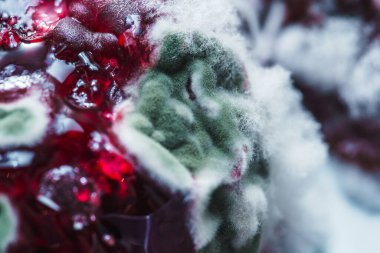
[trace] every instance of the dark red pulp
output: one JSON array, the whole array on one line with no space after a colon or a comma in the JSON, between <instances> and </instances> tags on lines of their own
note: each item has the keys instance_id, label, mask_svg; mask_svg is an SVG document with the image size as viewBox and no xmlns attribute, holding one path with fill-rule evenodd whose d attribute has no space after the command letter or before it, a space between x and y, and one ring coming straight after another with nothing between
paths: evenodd
<instances>
[{"instance_id":1,"label":"dark red pulp","mask_svg":"<svg viewBox=\"0 0 380 253\"><path fill-rule=\"evenodd\" d=\"M101 217L107 214L138 215L147 215L158 209L162 203L155 200L157 196L151 197L151 191L160 196L159 190L146 186L144 181L135 173L136 162L127 157L128 150L121 150L111 133L111 127L114 120L113 108L128 97L123 90L132 78L142 73L150 64L151 48L146 39L146 29L149 24L141 13L126 18L125 28L116 33L113 25L95 18L92 22L84 22L89 8L98 8L93 1L58 1L42 0L36 5L27 9L32 21L29 28L20 18L1 14L0 21L0 48L10 54L21 50L22 43L35 43L41 41L46 41L45 47L51 51L41 62L42 70L48 80L55 79L44 72L52 65L52 55L75 66L75 70L62 82L55 81L50 93L45 92L43 101L50 111L50 122L45 137L38 143L32 146L21 146L0 149L0 192L7 195L14 206L19 218L18 235L16 242L11 245L7 252L12 253L75 253L127 252L125 248L119 241L118 233L101 221ZM24 89L2 90L0 82L0 102L12 103L30 94L30 89L46 90L44 84L38 83ZM16 62L6 67L13 71L0 71L0 78L5 81L11 75L32 75L29 66L20 66ZM84 46L69 43L68 30L77 32L78 43ZM74 16L82 14L82 22L75 21L76 28L72 27ZM93 49L94 38L102 47ZM83 7L77 4L83 2Z\"/></svg>"}]
</instances>

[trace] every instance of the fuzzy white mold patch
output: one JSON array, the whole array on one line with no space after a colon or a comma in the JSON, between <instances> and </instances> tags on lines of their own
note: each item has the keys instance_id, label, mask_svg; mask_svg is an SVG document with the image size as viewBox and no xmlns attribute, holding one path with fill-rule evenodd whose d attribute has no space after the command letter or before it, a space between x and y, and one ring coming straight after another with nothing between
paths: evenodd
<instances>
[{"instance_id":1,"label":"fuzzy white mold patch","mask_svg":"<svg viewBox=\"0 0 380 253\"><path fill-rule=\"evenodd\" d=\"M266 192L268 199L268 211L264 227L263 242L269 241L274 248L278 247L280 253L282 246L286 244L290 252L298 253L313 252L322 245L321 237L323 237L324 230L318 226L319 214L310 211L309 206L304 203L308 200L309 190L314 172L325 166L327 155L326 146L322 143L318 125L309 114L304 111L301 106L301 95L292 88L289 72L280 67L263 68L247 61L246 63L250 70L248 76L250 85L250 96L239 98L225 97L246 112L243 120L245 124L242 129L251 134L251 138L256 139L261 143L264 154L269 163L270 169L270 177ZM277 230L281 227L285 236L278 236Z\"/></svg>"},{"instance_id":2,"label":"fuzzy white mold patch","mask_svg":"<svg viewBox=\"0 0 380 253\"><path fill-rule=\"evenodd\" d=\"M377 41L372 42L366 49L362 38L363 36L362 25L359 21L351 19L334 17L336 18L328 18L322 26L314 27L309 29L299 25L291 26L284 30L280 35L276 43L275 50L275 59L297 75L305 80L307 84L316 86L319 90L336 91L343 100L348 106L353 116L359 116L363 114L370 115L376 115L380 107L380 103L378 98L380 94L379 72L380 68L380 43Z\"/></svg>"},{"instance_id":3,"label":"fuzzy white mold patch","mask_svg":"<svg viewBox=\"0 0 380 253\"><path fill-rule=\"evenodd\" d=\"M222 45L228 48L232 48L237 46L243 42L243 38L239 32L238 27L241 22L237 14L237 10L231 0L211 0L207 1L201 0L169 0L159 6L159 11L164 14L152 27L150 34L151 43L160 45L163 39L168 33L177 32L188 33L199 32L208 36L216 38ZM230 63L226 62L226 69L228 69Z\"/></svg>"},{"instance_id":4,"label":"fuzzy white mold patch","mask_svg":"<svg viewBox=\"0 0 380 253\"><path fill-rule=\"evenodd\" d=\"M127 106L126 111L122 112L124 115L123 119L114 126L113 131L117 134L120 141L126 148L129 154L135 156L140 164L137 170L144 175L148 176L150 179L155 180L162 186L167 188L170 192L175 193L180 192L185 193L190 191L193 181L190 173L171 153L149 137L134 129L128 121L128 116L126 113L129 107Z\"/></svg>"},{"instance_id":5,"label":"fuzzy white mold patch","mask_svg":"<svg viewBox=\"0 0 380 253\"><path fill-rule=\"evenodd\" d=\"M240 204L232 206L232 210L233 215L229 218L232 222L236 226L239 233L233 241L234 248L238 249L244 246L251 239L255 236L257 232L267 210L267 199L264 192L262 188L256 185L251 184L246 187L243 192L243 198ZM252 213L258 214L253 216Z\"/></svg>"},{"instance_id":6,"label":"fuzzy white mold patch","mask_svg":"<svg viewBox=\"0 0 380 253\"><path fill-rule=\"evenodd\" d=\"M303 253L303 248L316 249L317 242L313 240L319 232L309 225L314 219L313 215L309 215L303 205L310 174L315 170L322 166L326 157L326 147L321 141L319 133L319 127L307 113L301 108L301 96L292 87L289 73L280 67L266 69L256 65L251 53L247 49L246 44L238 30L239 20L236 8L231 0L170 0L163 3L159 10L166 14L153 25L150 37L152 43L159 44L166 35L171 32L183 32L188 33L199 32L209 37L215 38L225 47L232 50L242 61L246 72L250 89L245 96L226 96L226 100L233 104L243 112L241 129L246 133L250 133L250 143L260 143L263 152L270 165L270 181L267 189L255 185L255 191L247 189L246 207L242 206L237 207L236 214L248 216L236 223L237 228L243 231L248 231L251 236L256 233L262 217L266 210L271 210L264 226L265 230L264 239L272 238L279 223L284 224L289 234L295 235L302 234L299 238L292 237L293 241L298 247L290 252ZM221 221L209 216L204 207L208 202L209 192L226 180L223 175L211 176L213 170L201 170L203 175L194 175L193 196L197 200L191 214L190 226L197 248L201 248L213 240L213 235ZM129 136L127 141L122 139L127 135L133 135L124 127L119 127L114 129L124 143L131 146L135 145L139 146L141 141ZM141 148L139 152L146 157L146 160L159 158L149 156L149 149ZM243 237L235 243L236 248L240 246L248 239ZM166 168L157 168L163 174L168 173ZM250 228L244 227L243 220L250 224ZM246 211L253 205L256 206L250 212ZM224 67L228 70L228 62ZM277 241L285 239L281 236ZM152 163L151 166L158 166ZM180 182L179 178L176 183Z\"/></svg>"},{"instance_id":7,"label":"fuzzy white mold patch","mask_svg":"<svg viewBox=\"0 0 380 253\"><path fill-rule=\"evenodd\" d=\"M291 26L283 31L279 37L275 47L275 57L277 61L297 74L322 88L333 90L336 86L344 85L343 81L350 73L351 68L360 49L358 46L361 39L359 22L354 20L339 18L330 18L320 27L307 28L299 25Z\"/></svg>"},{"instance_id":8,"label":"fuzzy white mold patch","mask_svg":"<svg viewBox=\"0 0 380 253\"><path fill-rule=\"evenodd\" d=\"M14 241L16 237L17 219L17 218L14 213L14 210L12 210L11 205L8 199L4 196L0 195L0 225L1 223L0 230L0 252L4 252L6 248L10 243Z\"/></svg>"},{"instance_id":9,"label":"fuzzy white mold patch","mask_svg":"<svg viewBox=\"0 0 380 253\"><path fill-rule=\"evenodd\" d=\"M212 215L207 211L211 200L211 194L221 185L229 183L230 179L230 170L222 170L221 168L233 168L233 161L225 156L221 153L215 153L213 154L209 154L209 158L202 166L198 172L193 175L194 179L194 183L190 197L193 201L192 210L190 210L190 215L188 225L193 236L195 244L198 250L202 248L212 241L219 227L222 222L219 218Z\"/></svg>"},{"instance_id":10,"label":"fuzzy white mold patch","mask_svg":"<svg viewBox=\"0 0 380 253\"><path fill-rule=\"evenodd\" d=\"M194 242L197 248L199 249L207 245L214 237L219 227L222 222L219 218L212 216L207 210L208 205L210 201L211 193L224 181L225 177L214 168L218 167L212 167L208 169L201 170L196 177L196 179L194 182L192 198L193 198L193 207L190 214L190 218L188 224L190 231L193 236Z\"/></svg>"},{"instance_id":11,"label":"fuzzy white mold patch","mask_svg":"<svg viewBox=\"0 0 380 253\"><path fill-rule=\"evenodd\" d=\"M278 245L280 250L283 245L287 245L287 252L299 253L314 252L324 244L319 237L323 237L324 231L318 226L319 214L313 213L305 203L308 197L309 188L313 181L312 175L319 169L325 166L327 155L326 146L322 143L318 124L313 121L310 115L303 110L300 102L301 96L292 88L288 72L278 66L270 69L256 68L251 73L252 94L254 103L249 107L253 109L252 113L254 125L260 127L259 132L263 141L264 151L270 165L270 181L268 187L268 215L264 230L263 241L269 240L273 246ZM276 232L280 227L284 232L279 236ZM257 107L262 107L262 110L257 110ZM274 252L283 252L279 250Z\"/></svg>"},{"instance_id":12,"label":"fuzzy white mold patch","mask_svg":"<svg viewBox=\"0 0 380 253\"><path fill-rule=\"evenodd\" d=\"M19 146L32 146L38 143L46 133L50 119L49 118L49 109L41 100L41 94L37 91L33 91L30 95L11 103L0 103L0 148L9 148Z\"/></svg>"},{"instance_id":13,"label":"fuzzy white mold patch","mask_svg":"<svg viewBox=\"0 0 380 253\"><path fill-rule=\"evenodd\" d=\"M379 101L380 93L380 42L373 42L364 55L362 55L353 68L346 80L346 84L339 90L340 95L348 105L351 111L354 116L359 116L363 114L374 115L378 113L380 106L380 99Z\"/></svg>"},{"instance_id":14,"label":"fuzzy white mold patch","mask_svg":"<svg viewBox=\"0 0 380 253\"><path fill-rule=\"evenodd\" d=\"M159 38L161 37L160 32L166 33L172 31L191 32L198 31L204 34L220 34L229 29L236 29L236 25L240 22L237 15L237 10L231 2L227 0L218 0L220 1L213 0L209 1L195 0L169 0L162 4L159 11L168 15L158 21L154 28L154 35ZM225 36L228 37L227 33Z\"/></svg>"}]
</instances>

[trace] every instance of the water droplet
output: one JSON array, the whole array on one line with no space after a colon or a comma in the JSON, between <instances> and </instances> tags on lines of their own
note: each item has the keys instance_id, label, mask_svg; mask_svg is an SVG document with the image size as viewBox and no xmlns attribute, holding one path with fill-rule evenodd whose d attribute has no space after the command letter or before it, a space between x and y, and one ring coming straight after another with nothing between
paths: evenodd
<instances>
[{"instance_id":1,"label":"water droplet","mask_svg":"<svg viewBox=\"0 0 380 253\"><path fill-rule=\"evenodd\" d=\"M65 100L68 104L76 109L83 110L91 109L95 109L99 107L103 102L105 90L108 88L112 81L106 76L103 76L97 72L77 71L70 74L59 88L61 94Z\"/></svg>"}]
</instances>

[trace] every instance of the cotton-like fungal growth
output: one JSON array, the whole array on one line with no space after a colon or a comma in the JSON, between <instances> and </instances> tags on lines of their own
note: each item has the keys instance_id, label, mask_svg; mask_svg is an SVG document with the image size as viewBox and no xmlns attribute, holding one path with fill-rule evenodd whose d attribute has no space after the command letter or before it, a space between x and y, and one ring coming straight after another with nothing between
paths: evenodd
<instances>
[{"instance_id":1,"label":"cotton-like fungal growth","mask_svg":"<svg viewBox=\"0 0 380 253\"><path fill-rule=\"evenodd\" d=\"M292 71L312 84L318 85L325 90L338 92L342 99L348 106L352 114L358 116L361 114L375 115L379 107L377 100L379 86L377 81L378 63L376 55L378 54L379 46L376 40L368 45L368 50L364 51L361 41L363 40L361 33L362 28L358 20L346 18L331 18L319 27L315 27L310 29L300 26L292 26L284 30L280 36L276 45L275 56L279 62L289 67Z\"/></svg>"},{"instance_id":2,"label":"cotton-like fungal growth","mask_svg":"<svg viewBox=\"0 0 380 253\"><path fill-rule=\"evenodd\" d=\"M17 239L8 245L8 252L56 252L201 253L257 253L268 249L271 244L292 253L314 252L324 247L323 240L314 240L322 232L306 225L314 221L313 214L304 211L309 179L326 162L326 149L318 132L320 127L301 106L301 96L292 86L291 74L280 66L263 67L243 34L238 9L231 0L110 1L73 0L69 1L36 1L25 17L31 28L27 31L20 18L2 14L2 31L10 35L1 41L4 55L0 86L0 138L5 141L0 142L0 191L14 202L19 226ZM31 64L21 56L29 52L25 43L37 44L44 49L38 52L38 64ZM287 232L278 236L279 231Z\"/></svg>"},{"instance_id":3,"label":"cotton-like fungal growth","mask_svg":"<svg viewBox=\"0 0 380 253\"><path fill-rule=\"evenodd\" d=\"M269 1L241 0L239 4L239 13L244 19L244 27L251 42L251 46L258 62L269 66L280 64L290 71L294 86L302 95L303 105L321 125L321 130L329 152L328 163L319 163L318 171L308 180L304 180L311 191L304 191L307 201L297 201L303 208L304 219L297 216L298 226L290 222L287 230L283 224L274 229L279 233L271 235L264 252L315 252L315 248L323 252L354 252L362 250L369 252L378 252L379 244L375 235L380 232L378 210L376 196L380 193L376 184L379 180L378 173L379 133L378 72L379 8L379 2L370 0L358 1L335 0L331 1ZM292 214L288 213L283 220L291 220ZM312 229L323 233L311 233ZM317 203L324 203L321 209ZM309 233L305 233L303 229L308 229ZM320 217L310 216L314 213ZM280 236L286 239L279 241ZM298 214L302 212L292 210ZM310 248L313 243L316 247ZM282 217L280 212L277 217ZM328 198L322 196L332 196Z\"/></svg>"},{"instance_id":4,"label":"cotton-like fungal growth","mask_svg":"<svg viewBox=\"0 0 380 253\"><path fill-rule=\"evenodd\" d=\"M230 25L237 21L234 17L234 6L227 2L221 5L215 2L215 10L207 8L212 3L176 1L170 3L162 8L173 15L173 19L158 19L157 24L153 26L151 38L155 41L162 41L157 53L158 65L142 78L135 105L125 104L123 118L114 131L120 136L121 141L141 163L145 174L151 175L171 191L180 191L186 196L195 196L195 207L191 213L190 225L197 246L203 252L244 252L253 249L247 245L258 243L254 240L258 235L270 207L276 215L271 217L274 226L277 215L286 215L298 208L298 199L303 197L290 185L299 183L312 171L324 164L325 150L317 133L318 126L299 107L300 97L292 90L288 73L279 67L266 70L258 67L246 52L242 38L233 33L237 29ZM231 197L238 202L228 202L230 192L217 189L230 182L231 164L236 164L236 159L245 164L242 171L233 175L241 174L242 190L241 197ZM150 150L156 149L168 155L167 162L148 159L151 154L144 152L143 141L138 139L131 131L123 131L123 127L138 129L144 139L148 136L153 141ZM190 5L206 11L215 19L222 5L226 14L218 20L217 26L203 24L199 16L203 11L188 13ZM170 168L175 179L178 172L189 179L179 186L164 173L165 168ZM247 148L247 152L237 156L232 151L237 149L235 142ZM224 210L234 206L228 214L213 215L212 210ZM209 139L216 147L203 148L208 143L201 143L199 135L203 141ZM249 224L247 231L236 217L240 217ZM223 248L223 242L231 240L231 248ZM233 237L237 231L245 231L244 236ZM217 160L217 165L207 166L212 159ZM221 156L211 150L215 149L224 151ZM177 161L177 169L173 168L173 158ZM217 231L223 231L224 237L219 236ZM288 220L289 226L299 229ZM223 177L223 171L228 172L227 177ZM268 227L269 233L275 232ZM233 129L238 129L232 136ZM317 241L310 248L316 247ZM217 194L218 200L212 198ZM259 191L251 191L247 189L255 189ZM214 207L208 211L208 206ZM228 107L231 111L226 114Z\"/></svg>"},{"instance_id":5,"label":"cotton-like fungal growth","mask_svg":"<svg viewBox=\"0 0 380 253\"><path fill-rule=\"evenodd\" d=\"M261 182L267 173L263 159L259 153L253 154L256 145L256 152L260 152L259 143L252 140L248 132L244 132L244 112L229 100L229 96L248 96L244 91L244 74L239 62L232 56L232 52L223 50L217 42L206 38L199 34L169 34L164 40L160 53L157 67L146 74L142 81L134 111L126 110L121 123L116 127L115 132L126 147L141 163L146 174L151 175L159 184L173 192L181 191L188 204L194 206L190 210L190 225L197 247L206 251L221 252L223 247L226 253L241 248L253 249L257 243L255 238L260 219L265 211L266 201L261 186L257 186L252 192L258 199L248 195L249 190L256 184ZM252 225L247 228L245 240L238 235L240 228L238 216ZM228 67L223 66L226 61Z\"/></svg>"}]
</instances>

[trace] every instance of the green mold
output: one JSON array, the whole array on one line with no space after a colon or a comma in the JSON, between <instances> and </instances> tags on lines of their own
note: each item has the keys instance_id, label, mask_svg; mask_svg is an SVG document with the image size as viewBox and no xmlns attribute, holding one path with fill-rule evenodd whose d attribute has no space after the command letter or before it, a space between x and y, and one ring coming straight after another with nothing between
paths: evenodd
<instances>
[{"instance_id":1,"label":"green mold","mask_svg":"<svg viewBox=\"0 0 380 253\"><path fill-rule=\"evenodd\" d=\"M214 217L221 222L212 242L202 248L200 253L237 253L256 252L259 243L258 234L248 240L246 244L236 249L232 246L234 238L240 234L231 222L231 205L242 205L242 196L230 190L238 185L264 184L267 169L260 155L260 144L252 143L251 136L244 130L244 109L238 107L225 98L240 96L244 98L248 96L244 89L244 70L241 64L231 51L225 49L214 39L207 38L198 33L190 34L177 33L167 35L164 40L156 67L150 70L141 81L138 100L134 111L128 114L125 119L128 125L147 136L167 150L196 178L204 168L215 168L224 178L215 189L211 190L208 203L204 217ZM244 148L247 155L246 162L247 168L241 172L242 176L235 183L231 176L231 172L237 156ZM253 149L256 153L253 159Z\"/></svg>"},{"instance_id":2,"label":"green mold","mask_svg":"<svg viewBox=\"0 0 380 253\"><path fill-rule=\"evenodd\" d=\"M25 108L15 109L10 111L4 110L0 108L0 136L17 136L26 132L30 126L32 122L33 116L30 110L24 109Z\"/></svg>"},{"instance_id":3,"label":"green mold","mask_svg":"<svg viewBox=\"0 0 380 253\"><path fill-rule=\"evenodd\" d=\"M182 33L173 33L166 36L164 39L163 45L160 52L160 56L157 64L157 68L169 74L177 73L186 67L190 63L196 59L205 60L216 74L218 86L222 86L228 90L233 90L242 91L243 87L244 77L243 65L238 60L235 56L232 51L224 49L217 40L213 38L207 38L199 33L188 34Z\"/></svg>"},{"instance_id":4,"label":"green mold","mask_svg":"<svg viewBox=\"0 0 380 253\"><path fill-rule=\"evenodd\" d=\"M8 200L4 197L0 196L0 252L4 252L4 251L10 242L14 239L15 235L16 227L16 220L14 216L12 207L10 205Z\"/></svg>"}]
</instances>

